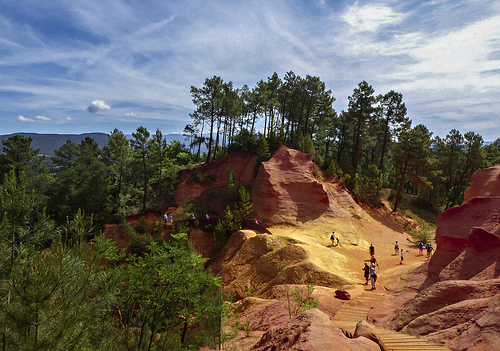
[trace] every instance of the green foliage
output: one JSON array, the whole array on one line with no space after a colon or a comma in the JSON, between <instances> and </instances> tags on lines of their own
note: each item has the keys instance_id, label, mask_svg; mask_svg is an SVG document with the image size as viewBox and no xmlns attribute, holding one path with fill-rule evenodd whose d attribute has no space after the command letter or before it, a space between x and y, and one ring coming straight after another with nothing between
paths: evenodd
<instances>
[{"instance_id":1,"label":"green foliage","mask_svg":"<svg viewBox=\"0 0 500 351\"><path fill-rule=\"evenodd\" d=\"M411 235L414 239L413 242L419 244L417 243L421 242L425 244L432 243L433 240L434 242L435 231L435 227L424 221L419 221L419 229L411 231Z\"/></svg>"},{"instance_id":2,"label":"green foliage","mask_svg":"<svg viewBox=\"0 0 500 351\"><path fill-rule=\"evenodd\" d=\"M205 259L188 249L186 237L177 235L175 239L169 242L157 243L151 243L148 253L143 257L133 256L129 257L127 265L118 266L125 283L123 287L126 293L119 298L119 307L121 312L124 329L121 345L125 348L139 350L154 350L169 349L180 345L171 345L172 340L168 336L176 335L177 342L184 343L189 339L191 333L195 334L199 327L206 322L207 315L206 304L201 304L204 295L213 296L220 283L203 266Z\"/></svg>"},{"instance_id":3,"label":"green foliage","mask_svg":"<svg viewBox=\"0 0 500 351\"><path fill-rule=\"evenodd\" d=\"M192 170L187 181L189 183L202 183L203 181L203 174L198 170Z\"/></svg>"},{"instance_id":4,"label":"green foliage","mask_svg":"<svg viewBox=\"0 0 500 351\"><path fill-rule=\"evenodd\" d=\"M329 177L336 176L342 176L343 174L342 170L339 167L336 161L332 159L329 163L327 168L326 173Z\"/></svg>"},{"instance_id":5,"label":"green foliage","mask_svg":"<svg viewBox=\"0 0 500 351\"><path fill-rule=\"evenodd\" d=\"M380 190L380 176L378 168L375 164L371 164L369 167L367 172L362 183L361 190L368 201L372 204L378 207L382 206Z\"/></svg>"},{"instance_id":6,"label":"green foliage","mask_svg":"<svg viewBox=\"0 0 500 351\"><path fill-rule=\"evenodd\" d=\"M312 294L315 288L313 284L306 284L306 291L300 291L296 289L291 290L293 296L294 296L291 302L289 293L287 291L287 306L290 319L310 309L317 307L319 303L314 300Z\"/></svg>"},{"instance_id":7,"label":"green foliage","mask_svg":"<svg viewBox=\"0 0 500 351\"><path fill-rule=\"evenodd\" d=\"M154 239L158 239L162 234L165 227L164 221L162 217L161 216L156 220L154 221L153 226L152 236Z\"/></svg>"},{"instance_id":8,"label":"green foliage","mask_svg":"<svg viewBox=\"0 0 500 351\"><path fill-rule=\"evenodd\" d=\"M147 219L143 216L139 219L139 223L135 228L136 232L143 234L146 233L147 223Z\"/></svg>"}]
</instances>

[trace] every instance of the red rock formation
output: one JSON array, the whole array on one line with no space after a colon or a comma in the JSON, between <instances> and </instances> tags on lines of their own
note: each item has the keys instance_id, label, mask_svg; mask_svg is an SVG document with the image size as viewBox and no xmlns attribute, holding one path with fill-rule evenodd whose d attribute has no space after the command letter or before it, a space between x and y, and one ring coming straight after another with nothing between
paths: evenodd
<instances>
[{"instance_id":1,"label":"red rock formation","mask_svg":"<svg viewBox=\"0 0 500 351\"><path fill-rule=\"evenodd\" d=\"M309 351L341 350L346 351L356 351L360 350L369 351L379 351L380 349L377 344L363 337L352 339L345 337L340 329L334 325L327 315L317 309L311 309L291 320L279 326L271 328L264 334L259 342L252 347L251 351L264 351L273 350L278 351L282 350Z\"/></svg>"},{"instance_id":2,"label":"red rock formation","mask_svg":"<svg viewBox=\"0 0 500 351\"><path fill-rule=\"evenodd\" d=\"M404 306L392 320L389 324L392 329L400 330L407 326L413 321L422 316L436 312L454 304L469 300L477 299L490 298L500 293L500 279L496 279L481 281L470 281L462 280L439 282L424 290L418 293L416 297ZM453 325L442 325L443 330Z\"/></svg>"},{"instance_id":3,"label":"red rock formation","mask_svg":"<svg viewBox=\"0 0 500 351\"><path fill-rule=\"evenodd\" d=\"M254 211L258 214L259 220L268 224L300 224L324 216L348 218L361 215L362 211L346 190L334 185L327 188L322 184L318 182L313 172L313 163L308 154L287 147L282 145L270 160L262 163L257 176L252 186L252 198Z\"/></svg>"},{"instance_id":4,"label":"red rock formation","mask_svg":"<svg viewBox=\"0 0 500 351\"><path fill-rule=\"evenodd\" d=\"M472 178L470 188L466 191L464 203L460 206L448 210L439 216L437 223L436 240L437 250L429 262L428 269L429 277L424 285L429 287L421 291L399 311L389 323L390 327L413 335L426 335L432 340L440 342L447 341L447 345L454 350L500 350L500 171L500 165L475 172Z\"/></svg>"},{"instance_id":5,"label":"red rock formation","mask_svg":"<svg viewBox=\"0 0 500 351\"><path fill-rule=\"evenodd\" d=\"M483 269L500 260L500 196L470 198L463 205L449 209L437 218L436 243L438 249L429 263L429 272L431 279L436 280L438 275L440 280L451 279L468 279L479 273L479 266ZM476 182L485 178L480 176L482 171L477 171L470 188L477 189L481 187ZM490 174L491 169L487 169L485 173ZM494 184L490 184L490 188L495 188ZM469 196L475 194L471 190ZM444 268L451 265L448 269Z\"/></svg>"},{"instance_id":6,"label":"red rock formation","mask_svg":"<svg viewBox=\"0 0 500 351\"><path fill-rule=\"evenodd\" d=\"M298 221L303 222L317 218L327 211L329 204L329 198L323 187L315 178L313 174L313 164L308 154L296 150L281 146L270 160L262 164L252 189L253 208L259 215L260 220L267 223L294 223Z\"/></svg>"},{"instance_id":7,"label":"red rock formation","mask_svg":"<svg viewBox=\"0 0 500 351\"><path fill-rule=\"evenodd\" d=\"M256 157L243 153L236 153L227 157L215 160L206 165L202 165L199 169L185 170L181 173L180 180L175 193L175 200L178 206L183 206L186 199L193 201L200 200L204 192L210 189L218 189L223 190L227 189L228 179L228 174L227 169L228 167L232 170L236 186L247 185L251 184L254 178L254 171L256 164ZM224 205L217 207L217 201L215 201L213 211L223 213L225 208ZM203 177L200 182L199 176Z\"/></svg>"},{"instance_id":8,"label":"red rock formation","mask_svg":"<svg viewBox=\"0 0 500 351\"><path fill-rule=\"evenodd\" d=\"M478 197L483 197L500 196L500 165L496 165L487 169L479 170L474 173L471 178L471 184L469 188L465 191L464 196L464 202L466 202L473 198Z\"/></svg>"}]
</instances>

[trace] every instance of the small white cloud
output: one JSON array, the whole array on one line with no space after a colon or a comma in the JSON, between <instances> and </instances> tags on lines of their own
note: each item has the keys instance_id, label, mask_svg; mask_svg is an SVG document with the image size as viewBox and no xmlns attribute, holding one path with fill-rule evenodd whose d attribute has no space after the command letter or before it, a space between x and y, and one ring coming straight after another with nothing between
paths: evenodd
<instances>
[{"instance_id":1,"label":"small white cloud","mask_svg":"<svg viewBox=\"0 0 500 351\"><path fill-rule=\"evenodd\" d=\"M72 121L73 119L72 118L68 116L69 117L65 117L64 120L67 121Z\"/></svg>"},{"instance_id":2,"label":"small white cloud","mask_svg":"<svg viewBox=\"0 0 500 351\"><path fill-rule=\"evenodd\" d=\"M125 116L128 117L137 117L137 114L133 112L129 112L131 113L126 113Z\"/></svg>"},{"instance_id":3,"label":"small white cloud","mask_svg":"<svg viewBox=\"0 0 500 351\"><path fill-rule=\"evenodd\" d=\"M92 101L91 105L85 109L91 113L95 113L101 111L110 110L110 106L106 104L103 100L96 100Z\"/></svg>"},{"instance_id":4,"label":"small white cloud","mask_svg":"<svg viewBox=\"0 0 500 351\"><path fill-rule=\"evenodd\" d=\"M358 31L364 31L377 32L382 27L399 24L407 16L404 14L394 12L392 8L384 5L371 4L359 7L357 3L350 7L342 17L343 20Z\"/></svg>"},{"instance_id":5,"label":"small white cloud","mask_svg":"<svg viewBox=\"0 0 500 351\"><path fill-rule=\"evenodd\" d=\"M35 118L36 120L47 121L51 121L52 119L48 117L44 116L36 116Z\"/></svg>"},{"instance_id":6,"label":"small white cloud","mask_svg":"<svg viewBox=\"0 0 500 351\"><path fill-rule=\"evenodd\" d=\"M21 115L17 117L18 121L23 122L35 122L35 120L31 118L27 118Z\"/></svg>"}]
</instances>

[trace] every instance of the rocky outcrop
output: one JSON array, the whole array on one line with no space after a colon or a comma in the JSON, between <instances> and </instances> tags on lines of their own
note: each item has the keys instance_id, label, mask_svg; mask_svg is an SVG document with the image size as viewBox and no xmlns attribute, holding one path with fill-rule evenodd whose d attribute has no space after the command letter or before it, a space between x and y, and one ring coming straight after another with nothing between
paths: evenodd
<instances>
[{"instance_id":1,"label":"rocky outcrop","mask_svg":"<svg viewBox=\"0 0 500 351\"><path fill-rule=\"evenodd\" d=\"M256 234L250 231L238 231L231 236L228 242L212 266L213 272L221 277L226 289L234 294L239 299L249 294L259 296L265 293L274 286L286 284L309 284L328 287L338 287L348 283L344 278L329 272L316 265L310 261L309 253L299 245L289 244L284 244L279 238L264 234Z\"/></svg>"},{"instance_id":2,"label":"rocky outcrop","mask_svg":"<svg viewBox=\"0 0 500 351\"><path fill-rule=\"evenodd\" d=\"M466 202L473 198L480 197L491 197L500 196L500 165L494 165L496 166L485 169L477 171L472 175L471 180L471 184L469 188L465 190L464 197L464 202Z\"/></svg>"},{"instance_id":3,"label":"rocky outcrop","mask_svg":"<svg viewBox=\"0 0 500 351\"><path fill-rule=\"evenodd\" d=\"M422 287L428 287L421 291L399 311L389 323L390 327L414 335L425 335L431 340L440 342L447 341L447 345L454 350L500 350L500 317L498 313L500 309L500 165L475 172L471 180L471 185L466 191L463 205L445 211L437 220L436 241L437 250L428 263L428 277Z\"/></svg>"},{"instance_id":4,"label":"rocky outcrop","mask_svg":"<svg viewBox=\"0 0 500 351\"><path fill-rule=\"evenodd\" d=\"M315 178L313 174L313 164L308 154L281 146L270 160L261 164L252 192L253 206L262 221L268 223L288 223L303 222L317 218L327 211L329 204L329 198L324 188Z\"/></svg>"},{"instance_id":5,"label":"rocky outcrop","mask_svg":"<svg viewBox=\"0 0 500 351\"><path fill-rule=\"evenodd\" d=\"M260 341L252 347L251 351L264 351L273 350L278 351L282 350L311 351L338 350L351 351L359 350L370 351L379 351L380 349L377 344L363 337L352 339L347 338L342 332L329 318L326 314L317 309L311 309L279 326L270 328L262 337Z\"/></svg>"},{"instance_id":6,"label":"rocky outcrop","mask_svg":"<svg viewBox=\"0 0 500 351\"><path fill-rule=\"evenodd\" d=\"M476 171L472 176L471 185L466 192L464 203L460 206L449 209L440 215L437 220L436 241L437 250L429 262L429 282L453 279L469 279L473 277L477 279L489 279L500 276L500 165L483 170ZM485 274L481 274L484 270L489 270Z\"/></svg>"},{"instance_id":7,"label":"rocky outcrop","mask_svg":"<svg viewBox=\"0 0 500 351\"><path fill-rule=\"evenodd\" d=\"M227 189L229 174L231 172L236 186L247 186L251 184L255 176L255 168L257 164L257 160L255 156L240 152L231 155L227 157L211 161L209 164L203 164L197 168L187 169L181 172L180 177L180 181L176 189L175 196L175 200L178 206L183 206L186 200L192 201L196 204L204 202L209 206L211 213L219 215L224 214L225 206L216 190L223 191Z\"/></svg>"},{"instance_id":8,"label":"rocky outcrop","mask_svg":"<svg viewBox=\"0 0 500 351\"><path fill-rule=\"evenodd\" d=\"M476 254L476 258L483 262L481 250L489 251L489 248L485 247L483 243L490 243L498 247L498 239L500 230L500 197L482 197L471 199L462 205L448 210L439 216L437 221L436 240L437 251L433 256L429 263L429 275L437 275L463 252L466 251L468 260L475 260L471 255ZM500 251L496 250L496 259L500 258ZM464 278L470 273L464 272ZM471 249L466 250L466 246Z\"/></svg>"},{"instance_id":9,"label":"rocky outcrop","mask_svg":"<svg viewBox=\"0 0 500 351\"><path fill-rule=\"evenodd\" d=\"M287 147L282 145L270 160L261 164L258 174L252 186L252 195L253 207L258 216L260 221L270 224L299 224L325 216L349 218L355 214L359 216L362 212L347 191L338 187L327 188L316 179L313 172L313 162L308 154Z\"/></svg>"},{"instance_id":10,"label":"rocky outcrop","mask_svg":"<svg viewBox=\"0 0 500 351\"><path fill-rule=\"evenodd\" d=\"M378 335L376 334L372 325L365 321L361 321L357 323L355 331L353 335L354 338L364 337L374 342L378 345L379 345L381 351L388 351L387 347L385 345Z\"/></svg>"},{"instance_id":11,"label":"rocky outcrop","mask_svg":"<svg viewBox=\"0 0 500 351\"><path fill-rule=\"evenodd\" d=\"M490 298L500 293L500 279L493 279L484 281L451 281L439 282L420 292L408 303L398 313L389 324L390 327L399 331L419 317L439 311L444 312L443 308L468 300ZM443 328L450 327L453 325L443 325Z\"/></svg>"}]
</instances>

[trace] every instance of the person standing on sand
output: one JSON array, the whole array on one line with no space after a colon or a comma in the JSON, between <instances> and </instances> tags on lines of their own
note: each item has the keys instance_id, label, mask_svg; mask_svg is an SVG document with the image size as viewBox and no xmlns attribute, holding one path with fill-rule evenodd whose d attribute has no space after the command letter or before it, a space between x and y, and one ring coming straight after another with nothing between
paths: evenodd
<instances>
[{"instance_id":1,"label":"person standing on sand","mask_svg":"<svg viewBox=\"0 0 500 351\"><path fill-rule=\"evenodd\" d=\"M365 281L366 279L365 285L368 285L368 283L370 279L370 270L371 270L367 263L365 261L365 266L363 267L364 275Z\"/></svg>"},{"instance_id":2,"label":"person standing on sand","mask_svg":"<svg viewBox=\"0 0 500 351\"><path fill-rule=\"evenodd\" d=\"M332 243L332 247L335 246L335 233L333 230L330 237L330 239Z\"/></svg>"},{"instance_id":3,"label":"person standing on sand","mask_svg":"<svg viewBox=\"0 0 500 351\"><path fill-rule=\"evenodd\" d=\"M370 244L369 250L370 256L374 256L374 248L373 244Z\"/></svg>"},{"instance_id":4,"label":"person standing on sand","mask_svg":"<svg viewBox=\"0 0 500 351\"><path fill-rule=\"evenodd\" d=\"M376 288L376 281L378 277L376 272L374 268L373 271L372 269L370 273L371 283L372 287L371 290L375 290Z\"/></svg>"},{"instance_id":5,"label":"person standing on sand","mask_svg":"<svg viewBox=\"0 0 500 351\"><path fill-rule=\"evenodd\" d=\"M379 267L378 263L374 255L373 254L370 260L371 265L372 263L373 268L375 268L375 264L378 268Z\"/></svg>"},{"instance_id":6,"label":"person standing on sand","mask_svg":"<svg viewBox=\"0 0 500 351\"><path fill-rule=\"evenodd\" d=\"M402 248L400 254L401 257L400 264L403 264L404 254L404 252Z\"/></svg>"},{"instance_id":7,"label":"person standing on sand","mask_svg":"<svg viewBox=\"0 0 500 351\"><path fill-rule=\"evenodd\" d=\"M395 243L394 251L395 249L395 255L398 255L400 246L397 240Z\"/></svg>"}]
</instances>

